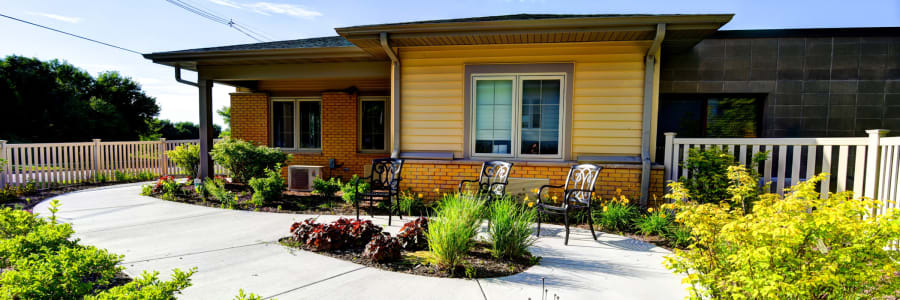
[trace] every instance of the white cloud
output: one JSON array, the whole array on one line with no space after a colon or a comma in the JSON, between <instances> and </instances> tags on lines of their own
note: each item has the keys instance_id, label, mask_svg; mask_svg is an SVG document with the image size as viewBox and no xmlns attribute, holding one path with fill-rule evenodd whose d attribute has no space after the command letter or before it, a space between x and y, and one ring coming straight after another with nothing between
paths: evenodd
<instances>
[{"instance_id":1,"label":"white cloud","mask_svg":"<svg viewBox=\"0 0 900 300\"><path fill-rule=\"evenodd\" d=\"M29 12L30 15L42 16L48 18L60 21L71 23L79 23L82 19L77 17L72 17L59 15L47 13L33 12Z\"/></svg>"},{"instance_id":2,"label":"white cloud","mask_svg":"<svg viewBox=\"0 0 900 300\"><path fill-rule=\"evenodd\" d=\"M323 13L292 4L287 4L264 2L259 2L255 3L243 5L262 15L281 14L301 18L310 19L321 16Z\"/></svg>"},{"instance_id":3,"label":"white cloud","mask_svg":"<svg viewBox=\"0 0 900 300\"><path fill-rule=\"evenodd\" d=\"M233 1L229 0L208 0L211 2L215 4L236 8L240 9L241 7L239 4Z\"/></svg>"}]
</instances>

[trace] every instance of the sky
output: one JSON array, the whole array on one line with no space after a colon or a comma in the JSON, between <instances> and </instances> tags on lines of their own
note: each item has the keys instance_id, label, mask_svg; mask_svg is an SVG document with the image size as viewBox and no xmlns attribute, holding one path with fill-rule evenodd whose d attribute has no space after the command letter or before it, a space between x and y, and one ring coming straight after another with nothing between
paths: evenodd
<instances>
[{"instance_id":1,"label":"sky","mask_svg":"<svg viewBox=\"0 0 900 300\"><path fill-rule=\"evenodd\" d=\"M525 13L612 14L683 14L734 13L734 18L721 29L753 29L859 27L900 27L900 0L810 1L782 0L717 0L713 1L661 0L585 0L581 1L547 0L473 0L436 1L424 0L396 1L362 1L321 0L301 1L279 0L181 0L187 3L231 20L273 40L284 40L337 35L332 28L368 24ZM165 0L0 0L0 13L98 40L144 53L257 42L234 29L189 12ZM89 42L0 17L0 56L16 54L45 60L58 59L66 61L95 75L101 72L115 70L139 82L146 93L156 98L161 108L160 118L175 121L190 121L196 123L198 119L197 88L175 82L173 68L155 64L139 55ZM235 91L232 87L216 84L213 93L215 109L229 105L229 93ZM192 81L197 75L189 72L183 76ZM222 118L215 116L214 122L223 125Z\"/></svg>"}]
</instances>

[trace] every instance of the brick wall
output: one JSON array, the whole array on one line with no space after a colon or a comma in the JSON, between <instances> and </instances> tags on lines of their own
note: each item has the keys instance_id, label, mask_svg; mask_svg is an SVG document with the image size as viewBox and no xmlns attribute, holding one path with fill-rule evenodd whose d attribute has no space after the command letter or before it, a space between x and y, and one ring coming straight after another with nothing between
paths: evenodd
<instances>
[{"instance_id":1,"label":"brick wall","mask_svg":"<svg viewBox=\"0 0 900 300\"><path fill-rule=\"evenodd\" d=\"M341 92L322 93L322 151L317 153L289 152L293 158L288 161L288 165L309 165L328 166L329 160L333 158L340 167L333 170L325 168L323 176L328 177L340 177L346 181L354 174L362 174L364 167L371 164L371 159L388 157L388 154L370 154L358 153L357 112L357 95ZM268 96L263 93L232 93L231 97L232 129L232 137L253 142L258 144L269 145L269 117Z\"/></svg>"},{"instance_id":2,"label":"brick wall","mask_svg":"<svg viewBox=\"0 0 900 300\"><path fill-rule=\"evenodd\" d=\"M253 142L257 144L267 145L269 140L269 128L268 126L269 116L268 96L263 93L231 93L231 123L232 137L234 138Z\"/></svg>"},{"instance_id":3,"label":"brick wall","mask_svg":"<svg viewBox=\"0 0 900 300\"><path fill-rule=\"evenodd\" d=\"M407 160L403 168L401 189L410 189L415 193L422 193L425 199L438 199L440 193L455 192L461 180L476 180L482 163L471 161L443 161ZM638 201L640 197L640 165L604 165L594 191L605 199L615 196L618 188L626 196L634 201ZM563 185L571 165L562 163L529 162L518 162L514 165L510 178L536 178L549 179L549 185ZM657 202L662 202L663 188L663 169L658 165L651 170L650 202L654 207L653 194L657 197ZM441 189L436 194L435 188Z\"/></svg>"},{"instance_id":4,"label":"brick wall","mask_svg":"<svg viewBox=\"0 0 900 300\"><path fill-rule=\"evenodd\" d=\"M336 163L341 166L333 170L323 169L323 177L339 177L344 181L349 180L353 174L362 174L365 166L371 164L372 159L388 157L390 154L371 154L358 152L358 123L357 111L358 99L356 94L350 94L342 92L329 92L322 94L322 132L323 140L321 153L292 153L292 158L288 163L294 165L313 165L328 166L329 159L336 158Z\"/></svg>"}]
</instances>

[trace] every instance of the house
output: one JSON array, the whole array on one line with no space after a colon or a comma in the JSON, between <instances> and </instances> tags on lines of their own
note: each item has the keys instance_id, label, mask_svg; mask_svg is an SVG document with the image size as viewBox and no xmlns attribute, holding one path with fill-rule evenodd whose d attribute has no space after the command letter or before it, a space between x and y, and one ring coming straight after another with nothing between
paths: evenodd
<instances>
[{"instance_id":1,"label":"house","mask_svg":"<svg viewBox=\"0 0 900 300\"><path fill-rule=\"evenodd\" d=\"M708 91L705 75L709 65L722 64L722 73L733 67L725 57L706 63L707 48L728 49L728 38L739 38L717 30L734 15L539 15L525 14L347 27L335 29L339 36L153 53L144 57L176 69L176 80L200 87L201 151L210 147L211 89L213 81L238 87L231 96L232 136L281 149L294 155L290 164L325 166L323 176L348 178L354 174L362 174L373 158L394 157L405 158L403 188L425 193L454 191L460 180L476 178L482 160L499 159L515 161L511 180L523 187L562 183L571 164L589 161L604 166L596 191L605 198L620 192L644 204L663 193L663 168L654 162L663 130L678 125L678 120L657 124L671 112L694 108L694 101L678 101L677 97L709 91L721 96L730 91L726 78L719 78L722 88ZM751 88L745 92L757 97L749 106L761 108L752 120L771 120L761 116L769 113L766 92ZM198 83L180 79L181 68L198 72ZM745 72L757 70L752 52ZM770 132L753 128L736 132L763 134ZM699 112L706 114L712 102L706 101ZM667 103L688 103L688 106L666 107ZM699 77L681 77L685 69ZM210 167L206 156L200 172ZM758 86L752 77L746 87ZM756 127L739 122L740 128Z\"/></svg>"}]
</instances>

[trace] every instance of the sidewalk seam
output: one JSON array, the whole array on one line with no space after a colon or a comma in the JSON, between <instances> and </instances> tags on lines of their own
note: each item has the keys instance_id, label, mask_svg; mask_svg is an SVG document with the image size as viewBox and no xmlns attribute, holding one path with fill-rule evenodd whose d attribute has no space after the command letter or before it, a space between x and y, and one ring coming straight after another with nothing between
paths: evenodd
<instances>
[{"instance_id":1,"label":"sidewalk seam","mask_svg":"<svg viewBox=\"0 0 900 300\"><path fill-rule=\"evenodd\" d=\"M314 285L345 275L354 272L365 269L369 267L363 266L356 269L351 270L340 273L323 279L294 288L263 298L264 299L271 299L277 296L279 296L295 291Z\"/></svg>"}]
</instances>

